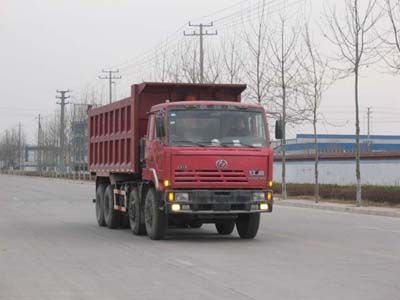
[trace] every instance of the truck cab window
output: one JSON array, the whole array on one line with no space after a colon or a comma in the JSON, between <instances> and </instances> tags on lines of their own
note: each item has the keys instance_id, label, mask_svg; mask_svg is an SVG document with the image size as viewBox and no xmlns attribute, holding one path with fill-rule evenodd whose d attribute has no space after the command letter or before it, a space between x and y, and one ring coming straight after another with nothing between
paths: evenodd
<instances>
[{"instance_id":1,"label":"truck cab window","mask_svg":"<svg viewBox=\"0 0 400 300\"><path fill-rule=\"evenodd\" d=\"M154 139L154 135L155 123L154 125L155 121L154 121L155 119L154 114L152 114L149 116L148 127L148 140L151 141Z\"/></svg>"}]
</instances>

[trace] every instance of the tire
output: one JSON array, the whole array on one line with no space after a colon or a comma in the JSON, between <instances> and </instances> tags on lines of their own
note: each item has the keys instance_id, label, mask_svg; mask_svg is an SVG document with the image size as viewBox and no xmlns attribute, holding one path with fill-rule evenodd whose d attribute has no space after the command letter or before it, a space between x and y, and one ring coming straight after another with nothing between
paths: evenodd
<instances>
[{"instance_id":1,"label":"tire","mask_svg":"<svg viewBox=\"0 0 400 300\"><path fill-rule=\"evenodd\" d=\"M165 213L159 209L160 205L160 200L159 193L156 192L154 188L150 188L147 192L145 200L144 214L145 216L145 225L148 236L153 240L160 240L164 238L166 233L167 225L167 217Z\"/></svg>"},{"instance_id":2,"label":"tire","mask_svg":"<svg viewBox=\"0 0 400 300\"><path fill-rule=\"evenodd\" d=\"M215 224L217 231L220 235L229 235L233 232L235 225L235 223L233 222L225 222L221 223L217 223Z\"/></svg>"},{"instance_id":3,"label":"tire","mask_svg":"<svg viewBox=\"0 0 400 300\"><path fill-rule=\"evenodd\" d=\"M114 210L114 206L113 195L112 186L108 185L105 191L104 198L104 214L105 222L108 228L113 229L118 228L121 223L121 213L118 211Z\"/></svg>"},{"instance_id":4,"label":"tire","mask_svg":"<svg viewBox=\"0 0 400 300\"><path fill-rule=\"evenodd\" d=\"M144 221L143 213L141 212L140 201L137 191L138 190L132 190L129 195L129 201L128 210L130 226L131 229L133 234L138 235L146 235L146 229Z\"/></svg>"},{"instance_id":5,"label":"tire","mask_svg":"<svg viewBox=\"0 0 400 300\"><path fill-rule=\"evenodd\" d=\"M257 234L259 228L260 220L260 213L255 213L251 214L240 214L236 222L236 225L239 236L243 239L253 239Z\"/></svg>"},{"instance_id":6,"label":"tire","mask_svg":"<svg viewBox=\"0 0 400 300\"><path fill-rule=\"evenodd\" d=\"M99 184L96 190L96 202L95 209L97 222L99 226L105 226L106 224L104 216L104 209L103 205L104 199L105 187L103 184Z\"/></svg>"}]
</instances>

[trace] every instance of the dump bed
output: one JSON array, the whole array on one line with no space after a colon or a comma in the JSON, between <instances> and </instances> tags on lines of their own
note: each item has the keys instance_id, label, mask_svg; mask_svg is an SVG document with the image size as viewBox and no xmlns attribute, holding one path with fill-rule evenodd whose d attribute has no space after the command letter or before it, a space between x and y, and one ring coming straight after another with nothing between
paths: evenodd
<instances>
[{"instance_id":1,"label":"dump bed","mask_svg":"<svg viewBox=\"0 0 400 300\"><path fill-rule=\"evenodd\" d=\"M246 87L246 85L210 84L153 83L144 83L131 85L131 96L116 102L97 108L90 108L89 113L89 171L105 176L111 173L139 173L139 144L140 138L146 134L147 129L148 113L153 105L162 103L168 100L171 102L201 100L241 102L241 94Z\"/></svg>"}]
</instances>

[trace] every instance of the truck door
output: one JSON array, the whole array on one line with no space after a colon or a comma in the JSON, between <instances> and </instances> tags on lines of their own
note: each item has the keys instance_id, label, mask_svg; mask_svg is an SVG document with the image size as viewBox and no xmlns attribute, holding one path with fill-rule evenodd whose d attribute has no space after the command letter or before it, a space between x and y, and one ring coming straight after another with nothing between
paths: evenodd
<instances>
[{"instance_id":1,"label":"truck door","mask_svg":"<svg viewBox=\"0 0 400 300\"><path fill-rule=\"evenodd\" d=\"M149 116L148 136L145 148L145 154L146 166L149 168L153 168L157 171L158 175L162 174L163 170L163 135L158 128L157 131L156 120L158 118L164 118L160 113L156 113Z\"/></svg>"}]
</instances>

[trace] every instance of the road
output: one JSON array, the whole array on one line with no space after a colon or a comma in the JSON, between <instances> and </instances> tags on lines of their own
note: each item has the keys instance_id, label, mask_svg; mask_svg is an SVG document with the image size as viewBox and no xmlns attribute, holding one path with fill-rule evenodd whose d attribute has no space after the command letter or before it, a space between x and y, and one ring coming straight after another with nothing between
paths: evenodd
<instances>
[{"instance_id":1,"label":"road","mask_svg":"<svg viewBox=\"0 0 400 300\"><path fill-rule=\"evenodd\" d=\"M236 233L229 237L218 236L213 226L207 225L200 229L171 229L166 241L152 241L145 237L133 236L129 230L113 230L98 227L95 221L92 184L46 179L0 175L0 300L29 299L120 299L341 299L400 299L400 219L393 218L340 213L298 208L276 207L274 214L264 215L259 234L254 241L240 240Z\"/></svg>"}]
</instances>

